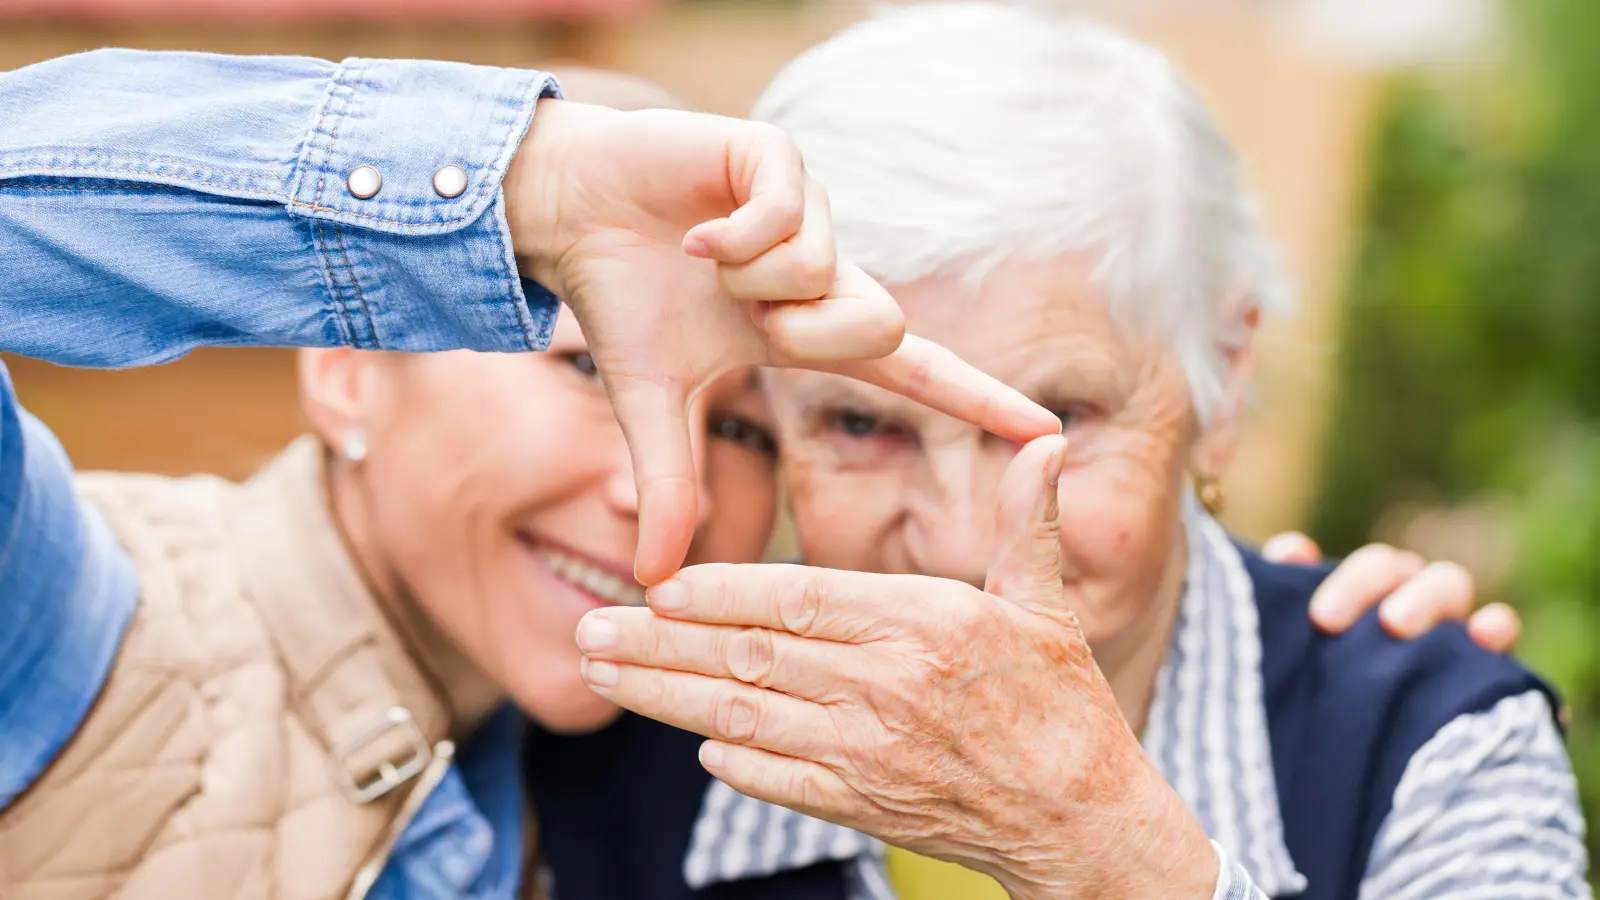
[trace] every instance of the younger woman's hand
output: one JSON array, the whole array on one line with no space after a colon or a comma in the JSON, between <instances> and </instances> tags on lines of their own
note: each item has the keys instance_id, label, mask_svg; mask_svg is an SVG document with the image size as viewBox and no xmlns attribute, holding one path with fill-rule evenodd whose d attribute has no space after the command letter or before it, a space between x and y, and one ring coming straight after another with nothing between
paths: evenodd
<instances>
[{"instance_id":1,"label":"younger woman's hand","mask_svg":"<svg viewBox=\"0 0 1600 900\"><path fill-rule=\"evenodd\" d=\"M1446 561L1428 563L1418 554L1375 542L1357 550L1341 562L1318 589L1311 603L1312 620L1325 631L1336 634L1345 631L1377 604L1381 623L1392 635L1406 640L1418 638L1444 621L1464 622L1474 642L1493 653L1506 654L1514 649L1520 636L1521 622L1516 612L1504 603L1494 603L1474 611L1475 585L1470 573L1458 564ZM1320 549L1308 536L1290 531L1271 538L1262 547L1263 556L1273 562L1310 565L1323 561Z\"/></svg>"}]
</instances>

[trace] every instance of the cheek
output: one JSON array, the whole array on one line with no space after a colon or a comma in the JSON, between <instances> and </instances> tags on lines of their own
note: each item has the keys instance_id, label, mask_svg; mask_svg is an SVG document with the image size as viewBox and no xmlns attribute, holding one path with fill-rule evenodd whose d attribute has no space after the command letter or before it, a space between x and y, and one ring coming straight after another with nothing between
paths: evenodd
<instances>
[{"instance_id":1,"label":"cheek","mask_svg":"<svg viewBox=\"0 0 1600 900\"><path fill-rule=\"evenodd\" d=\"M596 694L583 682L580 672L580 656L570 640L565 648L537 648L545 652L530 663L520 667L508 687L511 698L523 711L545 728L557 733L584 733L598 730L616 719L622 713L618 707Z\"/></svg>"},{"instance_id":2,"label":"cheek","mask_svg":"<svg viewBox=\"0 0 1600 900\"><path fill-rule=\"evenodd\" d=\"M901 488L898 477L885 472L839 471L804 445L786 451L784 474L806 563L820 567L864 571L883 572L894 571L892 530L900 504Z\"/></svg>"},{"instance_id":3,"label":"cheek","mask_svg":"<svg viewBox=\"0 0 1600 900\"><path fill-rule=\"evenodd\" d=\"M711 514L696 536L687 564L716 562L747 563L760 561L765 554L776 517L776 474L770 462L745 449L714 442L706 457L707 488L712 504Z\"/></svg>"},{"instance_id":4,"label":"cheek","mask_svg":"<svg viewBox=\"0 0 1600 900\"><path fill-rule=\"evenodd\" d=\"M1125 595L1150 588L1159 581L1171 544L1175 516L1171 481L1138 468L1103 464L1068 470L1060 481L1061 535L1064 567L1068 580L1081 582L1088 595L1099 603L1121 602Z\"/></svg>"}]
</instances>

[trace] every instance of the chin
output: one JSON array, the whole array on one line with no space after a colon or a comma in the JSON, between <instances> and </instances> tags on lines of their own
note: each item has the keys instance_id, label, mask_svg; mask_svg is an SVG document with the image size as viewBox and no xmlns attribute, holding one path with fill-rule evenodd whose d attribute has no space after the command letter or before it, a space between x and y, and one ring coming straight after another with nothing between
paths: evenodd
<instances>
[{"instance_id":1,"label":"chin","mask_svg":"<svg viewBox=\"0 0 1600 900\"><path fill-rule=\"evenodd\" d=\"M624 713L621 708L593 693L591 689L580 680L572 679L556 695L545 691L529 692L517 703L529 717L543 728L555 734L570 735L589 733L601 730L616 721Z\"/></svg>"},{"instance_id":2,"label":"chin","mask_svg":"<svg viewBox=\"0 0 1600 900\"><path fill-rule=\"evenodd\" d=\"M580 735L599 731L615 722L624 713L621 708L603 701L598 705L582 709L564 710L551 716L535 715L530 716L548 731L560 735Z\"/></svg>"}]
</instances>

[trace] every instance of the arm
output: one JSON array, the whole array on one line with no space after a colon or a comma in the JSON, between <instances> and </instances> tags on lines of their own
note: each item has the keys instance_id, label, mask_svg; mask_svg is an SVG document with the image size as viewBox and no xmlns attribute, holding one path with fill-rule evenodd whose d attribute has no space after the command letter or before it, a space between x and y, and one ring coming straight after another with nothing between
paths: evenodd
<instances>
[{"instance_id":1,"label":"arm","mask_svg":"<svg viewBox=\"0 0 1600 900\"><path fill-rule=\"evenodd\" d=\"M140 365L173 359L200 345L336 345L410 351L449 349L541 349L559 305L547 291L525 297L513 257L501 182L542 97L553 93L555 83L543 73L421 61L325 60L106 50L57 59L0 75L0 316L7 322L0 349L78 365ZM383 174L380 193L362 200L347 187L347 173L364 164ZM433 173L452 164L467 173L466 189L452 199L434 190Z\"/></svg>"},{"instance_id":2,"label":"arm","mask_svg":"<svg viewBox=\"0 0 1600 900\"><path fill-rule=\"evenodd\" d=\"M558 304L542 291L528 304L516 275L499 183L550 80L541 74L437 63L315 60L103 51L56 60L0 75L0 317L0 349L84 365L135 365L169 360L203 344L350 345L388 350L540 348ZM46 768L82 722L108 672L137 602L138 588L130 562L97 516L79 505L65 453L46 428L21 408L0 366L0 735L0 810ZM343 173L359 162L384 171L387 183L374 201L361 201L346 190ZM468 190L451 200L432 190L431 173L450 162L468 172Z\"/></svg>"},{"instance_id":3,"label":"arm","mask_svg":"<svg viewBox=\"0 0 1600 900\"><path fill-rule=\"evenodd\" d=\"M1589 898L1584 824L1574 776L1547 700L1537 691L1503 700L1485 712L1460 717L1446 726L1412 757L1397 787L1392 808L1376 839L1359 896L1365 900L1384 898L1497 898L1506 897Z\"/></svg>"}]
</instances>

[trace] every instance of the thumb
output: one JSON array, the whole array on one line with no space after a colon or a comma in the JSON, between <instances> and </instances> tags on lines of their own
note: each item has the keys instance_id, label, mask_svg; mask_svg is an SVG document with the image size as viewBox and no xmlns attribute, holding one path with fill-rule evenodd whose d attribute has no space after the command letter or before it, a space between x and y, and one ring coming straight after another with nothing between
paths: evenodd
<instances>
[{"instance_id":1,"label":"thumb","mask_svg":"<svg viewBox=\"0 0 1600 900\"><path fill-rule=\"evenodd\" d=\"M999 542L996 558L990 562L985 590L1032 610L1059 612L1061 603L1060 534L1057 488L1067 449L1067 439L1057 434L1035 439L1023 447L1006 470L999 488L996 521Z\"/></svg>"},{"instance_id":2,"label":"thumb","mask_svg":"<svg viewBox=\"0 0 1600 900\"><path fill-rule=\"evenodd\" d=\"M691 542L697 520L697 482L688 426L686 393L669 382L664 383L644 378L631 378L609 385L613 409L626 439L634 469L639 508L639 539L635 562L635 578L647 587L667 579L681 566Z\"/></svg>"}]
</instances>

